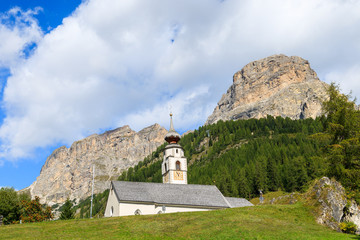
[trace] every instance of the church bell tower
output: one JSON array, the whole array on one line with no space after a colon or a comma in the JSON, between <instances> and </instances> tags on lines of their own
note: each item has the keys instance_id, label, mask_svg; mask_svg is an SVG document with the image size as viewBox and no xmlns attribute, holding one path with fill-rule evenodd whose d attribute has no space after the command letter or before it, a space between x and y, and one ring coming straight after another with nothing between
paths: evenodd
<instances>
[{"instance_id":1,"label":"church bell tower","mask_svg":"<svg viewBox=\"0 0 360 240\"><path fill-rule=\"evenodd\" d=\"M180 184L187 184L187 160L184 155L184 151L182 147L178 143L181 137L179 133L176 132L173 126L172 115L170 113L170 128L168 133L166 134L165 139L169 144L165 147L164 156L162 164L162 169L163 183Z\"/></svg>"}]
</instances>

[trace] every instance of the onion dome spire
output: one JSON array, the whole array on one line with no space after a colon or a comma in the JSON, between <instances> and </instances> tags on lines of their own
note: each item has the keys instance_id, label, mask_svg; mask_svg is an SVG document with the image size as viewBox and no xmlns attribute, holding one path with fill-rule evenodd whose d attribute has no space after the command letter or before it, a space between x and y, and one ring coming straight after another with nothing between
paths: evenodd
<instances>
[{"instance_id":1,"label":"onion dome spire","mask_svg":"<svg viewBox=\"0 0 360 240\"><path fill-rule=\"evenodd\" d=\"M170 115L170 128L168 133L166 134L165 139L168 143L172 144L176 144L180 139L181 138L180 134L176 132L173 125L173 121L172 118L173 114L171 112Z\"/></svg>"}]
</instances>

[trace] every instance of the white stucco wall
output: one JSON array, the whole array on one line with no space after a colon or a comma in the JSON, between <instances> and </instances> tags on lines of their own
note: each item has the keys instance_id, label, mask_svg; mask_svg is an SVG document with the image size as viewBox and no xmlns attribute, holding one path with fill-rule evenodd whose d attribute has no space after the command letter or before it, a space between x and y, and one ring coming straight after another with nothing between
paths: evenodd
<instances>
[{"instance_id":1,"label":"white stucco wall","mask_svg":"<svg viewBox=\"0 0 360 240\"><path fill-rule=\"evenodd\" d=\"M151 203L122 203L124 202L118 203L116 197L109 195L104 217L110 217L110 209L112 205L114 208L114 212L113 217L120 216L130 216L135 215L136 210L141 210L141 215L145 215L158 214L159 212L164 213L186 212L205 211L213 210L214 209L207 208L189 207L158 205ZM165 211L163 211L163 206L165 206Z\"/></svg>"},{"instance_id":2,"label":"white stucco wall","mask_svg":"<svg viewBox=\"0 0 360 240\"><path fill-rule=\"evenodd\" d=\"M120 216L124 216L135 215L135 211L138 209L141 211L141 215L144 215L155 214L155 205L153 204L134 203L133 203L120 203Z\"/></svg>"},{"instance_id":3,"label":"white stucco wall","mask_svg":"<svg viewBox=\"0 0 360 240\"><path fill-rule=\"evenodd\" d=\"M165 212L163 212L163 206L159 206L161 205L155 207L155 213L158 213L160 211L163 213L168 213L183 212L187 212L204 211L208 211L213 209L199 208L183 207L165 206Z\"/></svg>"},{"instance_id":4,"label":"white stucco wall","mask_svg":"<svg viewBox=\"0 0 360 240\"><path fill-rule=\"evenodd\" d=\"M109 195L105 211L104 216L107 217L111 217L110 211L111 209L112 206L114 210L112 216L120 216L119 211L119 203L115 193L113 189L110 189L109 194Z\"/></svg>"}]
</instances>

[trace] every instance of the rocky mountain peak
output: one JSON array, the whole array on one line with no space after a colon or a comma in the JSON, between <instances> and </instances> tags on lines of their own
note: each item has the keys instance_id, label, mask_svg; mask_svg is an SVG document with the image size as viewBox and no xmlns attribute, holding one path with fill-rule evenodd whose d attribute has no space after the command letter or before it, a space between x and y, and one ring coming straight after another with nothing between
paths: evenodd
<instances>
[{"instance_id":1,"label":"rocky mountain peak","mask_svg":"<svg viewBox=\"0 0 360 240\"><path fill-rule=\"evenodd\" d=\"M168 131L157 123L138 132L131 129L128 125L100 134L94 134L72 144L70 148L63 146L55 150L47 159L42 168L39 176L33 184L26 189L30 192L32 196L39 196L42 202L51 205L58 203L63 203L67 198L79 200L85 198L90 195L91 191L92 171L92 166L95 165L95 187L94 192L98 193L108 189L110 181L116 179L121 173L124 170L135 165L145 157L153 152L159 146L164 143L164 137Z\"/></svg>"},{"instance_id":2,"label":"rocky mountain peak","mask_svg":"<svg viewBox=\"0 0 360 240\"><path fill-rule=\"evenodd\" d=\"M228 90L222 97L212 114L208 118L206 124L211 124L221 120L230 120L267 117L267 115L289 117L292 119L313 118L321 114L321 102L327 98L326 88L327 84L319 80L315 71L310 66L308 61L296 56L289 57L285 55L281 54L271 56L248 64L233 75L233 83Z\"/></svg>"}]
</instances>

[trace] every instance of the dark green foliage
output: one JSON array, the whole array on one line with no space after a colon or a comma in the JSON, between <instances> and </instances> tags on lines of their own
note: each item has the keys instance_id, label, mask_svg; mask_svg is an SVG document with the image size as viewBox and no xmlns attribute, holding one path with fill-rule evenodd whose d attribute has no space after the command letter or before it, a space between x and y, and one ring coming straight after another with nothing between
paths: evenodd
<instances>
[{"instance_id":1,"label":"dark green foliage","mask_svg":"<svg viewBox=\"0 0 360 240\"><path fill-rule=\"evenodd\" d=\"M319 144L314 140L306 138L300 133L290 138L281 135L270 138L260 138L252 140L238 148L232 148L219 156L210 160L204 157L189 167L189 183L210 184L215 183L224 195L238 197L236 196L245 197L257 195L259 190L268 191L274 191L280 189L287 191L301 191L308 181L316 177L320 177L323 172L321 168L325 166ZM231 185L236 185L237 191L232 191ZM314 170L315 166L320 166Z\"/></svg>"},{"instance_id":2,"label":"dark green foliage","mask_svg":"<svg viewBox=\"0 0 360 240\"><path fill-rule=\"evenodd\" d=\"M30 196L26 193L22 193L18 194L13 188L9 188L5 187L0 189L0 215L4 216L3 223L6 224L17 223L21 220L24 222L38 222L51 219L53 217L52 215L51 208L46 205L41 205L38 197L36 196L34 200L31 200Z\"/></svg>"},{"instance_id":3,"label":"dark green foliage","mask_svg":"<svg viewBox=\"0 0 360 240\"><path fill-rule=\"evenodd\" d=\"M323 109L324 113L327 117L326 126L326 130L332 134L334 138L334 143L338 143L342 140L351 138L359 136L360 124L360 112L355 110L355 100L350 100L352 95L345 95L340 93L339 86L332 83L329 88L328 91L330 97L329 100L323 103Z\"/></svg>"},{"instance_id":4,"label":"dark green foliage","mask_svg":"<svg viewBox=\"0 0 360 240\"><path fill-rule=\"evenodd\" d=\"M303 190L309 180L322 176L326 167L321 148L330 142L312 135L323 131L325 118L298 120L293 120L286 118L268 116L267 118L232 121L220 121L215 124L201 127L193 132L188 134L181 139L180 143L184 149L189 164L188 173L188 182L194 184L215 184L225 196L244 197L249 198L257 196L260 189L266 192L281 189L287 191ZM161 170L162 154L165 144L156 150L157 151L133 168L126 171L120 176L118 180L133 181L152 181L161 182Z\"/></svg>"},{"instance_id":5,"label":"dark green foliage","mask_svg":"<svg viewBox=\"0 0 360 240\"><path fill-rule=\"evenodd\" d=\"M326 130L332 137L332 144L327 147L327 155L330 166L328 169L328 175L334 177L344 185L349 195L354 198L360 205L360 111L355 109L355 100L351 101L349 95L340 94L339 87L332 83L329 90L330 99L324 103L325 115L327 113Z\"/></svg>"},{"instance_id":6,"label":"dark green foliage","mask_svg":"<svg viewBox=\"0 0 360 240\"><path fill-rule=\"evenodd\" d=\"M73 203L68 199L67 199L62 208L60 218L62 220L73 219L74 217Z\"/></svg>"},{"instance_id":7,"label":"dark green foliage","mask_svg":"<svg viewBox=\"0 0 360 240\"><path fill-rule=\"evenodd\" d=\"M18 196L14 188L9 188L5 187L0 189L0 215L3 215L3 223L5 224L9 224L15 221L19 220L20 214L20 201Z\"/></svg>"},{"instance_id":8,"label":"dark green foliage","mask_svg":"<svg viewBox=\"0 0 360 240\"><path fill-rule=\"evenodd\" d=\"M109 191L110 190L106 190L102 193L96 194L94 194L93 203L93 208L92 212L93 218L97 216L102 217L104 214L108 197ZM80 215L76 217L83 218L88 218L90 217L91 197L90 195L89 197L83 200L77 205L73 208L74 213L78 209L80 209Z\"/></svg>"},{"instance_id":9,"label":"dark green foliage","mask_svg":"<svg viewBox=\"0 0 360 240\"><path fill-rule=\"evenodd\" d=\"M161 161L165 147L168 144L164 144L159 147L152 154L148 156L142 161L137 164L134 168L130 167L127 171L125 171L119 176L118 180L120 181L124 181L147 182L162 182L161 165Z\"/></svg>"}]
</instances>

